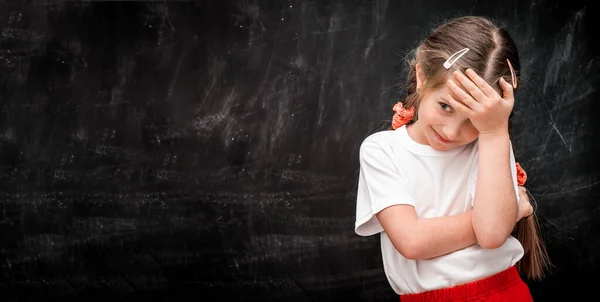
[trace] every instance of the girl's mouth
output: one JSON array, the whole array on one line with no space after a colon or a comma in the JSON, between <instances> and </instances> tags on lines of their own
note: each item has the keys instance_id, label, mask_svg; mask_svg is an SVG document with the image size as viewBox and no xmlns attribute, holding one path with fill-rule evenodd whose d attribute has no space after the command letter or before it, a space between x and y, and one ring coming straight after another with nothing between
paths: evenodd
<instances>
[{"instance_id":1,"label":"girl's mouth","mask_svg":"<svg viewBox=\"0 0 600 302\"><path fill-rule=\"evenodd\" d=\"M442 138L435 130L433 131L437 139L441 142L445 144L449 144L453 142Z\"/></svg>"}]
</instances>

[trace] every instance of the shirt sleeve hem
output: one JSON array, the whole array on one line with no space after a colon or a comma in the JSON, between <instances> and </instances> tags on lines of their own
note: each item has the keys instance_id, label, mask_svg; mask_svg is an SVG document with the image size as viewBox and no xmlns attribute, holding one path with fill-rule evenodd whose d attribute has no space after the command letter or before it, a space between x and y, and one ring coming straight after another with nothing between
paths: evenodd
<instances>
[{"instance_id":1,"label":"shirt sleeve hem","mask_svg":"<svg viewBox=\"0 0 600 302\"><path fill-rule=\"evenodd\" d=\"M355 225L355 231L358 235L363 236L370 236L384 231L376 216L375 215L384 209L391 206L396 205L409 205L414 207L414 202L411 198L406 202L395 202L378 206L374 208L368 213L364 215L360 218L356 220Z\"/></svg>"}]
</instances>

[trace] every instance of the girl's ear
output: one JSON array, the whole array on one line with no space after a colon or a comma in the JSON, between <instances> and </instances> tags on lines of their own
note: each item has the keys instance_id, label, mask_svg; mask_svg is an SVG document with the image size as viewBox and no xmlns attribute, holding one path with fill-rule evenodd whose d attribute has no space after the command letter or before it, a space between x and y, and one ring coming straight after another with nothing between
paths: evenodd
<instances>
[{"instance_id":1,"label":"girl's ear","mask_svg":"<svg viewBox=\"0 0 600 302\"><path fill-rule=\"evenodd\" d=\"M417 63L415 66L415 70L417 85L417 90L419 90L422 86L424 82L422 71L420 63Z\"/></svg>"}]
</instances>

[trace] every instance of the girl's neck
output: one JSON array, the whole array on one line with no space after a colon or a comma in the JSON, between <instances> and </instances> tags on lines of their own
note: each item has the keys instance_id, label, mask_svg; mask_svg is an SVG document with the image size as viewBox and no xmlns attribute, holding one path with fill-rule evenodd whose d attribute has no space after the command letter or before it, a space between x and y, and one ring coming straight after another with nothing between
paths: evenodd
<instances>
[{"instance_id":1,"label":"girl's neck","mask_svg":"<svg viewBox=\"0 0 600 302\"><path fill-rule=\"evenodd\" d=\"M428 146L430 145L425 136L423 132L420 124L418 120L413 123L409 125L406 126L407 132L410 138L417 143L422 145L426 145Z\"/></svg>"}]
</instances>

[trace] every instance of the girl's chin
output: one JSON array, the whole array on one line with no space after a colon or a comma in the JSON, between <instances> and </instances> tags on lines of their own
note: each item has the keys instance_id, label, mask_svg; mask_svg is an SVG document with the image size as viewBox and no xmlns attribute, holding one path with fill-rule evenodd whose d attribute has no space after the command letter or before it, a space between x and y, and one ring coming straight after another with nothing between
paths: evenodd
<instances>
[{"instance_id":1,"label":"girl's chin","mask_svg":"<svg viewBox=\"0 0 600 302\"><path fill-rule=\"evenodd\" d=\"M454 146L454 144L448 144L438 141L438 140L435 136L435 134L432 134L433 138L428 138L429 144L432 148L438 151L447 151L453 148Z\"/></svg>"},{"instance_id":2,"label":"girl's chin","mask_svg":"<svg viewBox=\"0 0 600 302\"><path fill-rule=\"evenodd\" d=\"M442 144L437 143L435 144L431 144L430 146L434 149L438 151L447 151L451 149L450 147L441 145Z\"/></svg>"}]
</instances>

